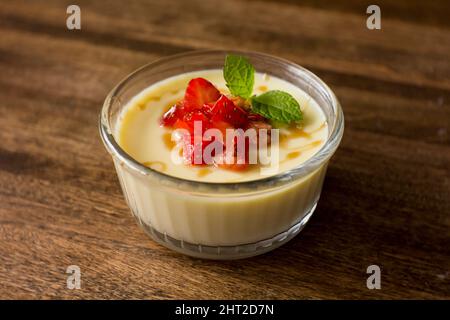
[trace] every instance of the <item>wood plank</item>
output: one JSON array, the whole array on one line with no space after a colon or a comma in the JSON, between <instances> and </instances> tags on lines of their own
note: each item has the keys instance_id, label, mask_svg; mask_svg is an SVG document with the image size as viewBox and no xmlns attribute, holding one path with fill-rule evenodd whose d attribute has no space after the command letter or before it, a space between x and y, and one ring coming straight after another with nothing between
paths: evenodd
<instances>
[{"instance_id":1,"label":"wood plank","mask_svg":"<svg viewBox=\"0 0 450 320\"><path fill-rule=\"evenodd\" d=\"M368 31L365 26L365 2L358 0L343 3L319 1L199 1L155 1L131 0L125 5L118 1L78 1L82 11L82 31L70 32L65 27L65 3L58 1L19 1L0 3L0 257L0 298L171 299L175 298L250 299L450 299L450 271L450 62L449 5L444 1L428 2L382 1L382 31ZM337 94L345 112L346 128L342 144L330 164L321 200L315 215L301 234L286 245L266 255L246 260L223 262L198 260L179 255L154 243L138 227L125 204L111 161L100 140L97 127L98 115L104 99L113 86L131 71L157 58L184 51L204 48L239 48L266 52L294 61L312 70L328 83ZM366 285L366 267L376 263L382 267L382 290L367 290ZM82 290L66 289L66 266L78 264L82 270Z\"/></svg>"}]
</instances>

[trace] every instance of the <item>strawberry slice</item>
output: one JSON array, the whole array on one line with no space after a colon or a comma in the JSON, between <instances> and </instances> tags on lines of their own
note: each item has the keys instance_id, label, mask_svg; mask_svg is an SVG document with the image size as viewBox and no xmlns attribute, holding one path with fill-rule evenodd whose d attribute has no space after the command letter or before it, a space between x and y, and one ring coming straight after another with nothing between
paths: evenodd
<instances>
[{"instance_id":1,"label":"strawberry slice","mask_svg":"<svg viewBox=\"0 0 450 320\"><path fill-rule=\"evenodd\" d=\"M210 122L208 118L202 111L198 110L199 111L195 111L185 114L183 118L183 119L190 124L192 128L192 133L194 129L195 122L201 122L202 128L201 132L203 133L205 131L209 128L210 124L209 125Z\"/></svg>"},{"instance_id":2,"label":"strawberry slice","mask_svg":"<svg viewBox=\"0 0 450 320\"><path fill-rule=\"evenodd\" d=\"M226 130L229 129L234 129L234 127L232 125L227 122L220 120L214 120L216 121L211 121L211 127L212 127L221 131L223 139L223 141L225 141L226 135Z\"/></svg>"},{"instance_id":3,"label":"strawberry slice","mask_svg":"<svg viewBox=\"0 0 450 320\"><path fill-rule=\"evenodd\" d=\"M176 118L172 118L172 116L166 119L163 119L163 124L176 128L180 128L188 130L191 135L194 134L195 122L197 121L201 122L201 133L203 134L206 130L210 128L210 120L200 111L194 111L192 112L186 113L180 117ZM168 123L169 121L174 123L172 124Z\"/></svg>"},{"instance_id":4,"label":"strawberry slice","mask_svg":"<svg viewBox=\"0 0 450 320\"><path fill-rule=\"evenodd\" d=\"M208 103L207 103L203 105L202 109L203 113L209 117L210 117L214 114L211 112L213 112L215 104L216 101Z\"/></svg>"},{"instance_id":5,"label":"strawberry slice","mask_svg":"<svg viewBox=\"0 0 450 320\"><path fill-rule=\"evenodd\" d=\"M174 128L179 129L186 129L188 132L188 134L182 136L183 150L183 157L185 163L194 165L197 164L206 164L202 156L204 148L211 142L203 139L203 135L206 130L210 127L210 120L206 117L202 111L198 110L191 112L185 113L181 119L177 119L173 126ZM196 122L201 122L201 132L195 133L195 126ZM198 139L195 139L197 133L198 134ZM194 151L197 149L197 152Z\"/></svg>"},{"instance_id":6,"label":"strawberry slice","mask_svg":"<svg viewBox=\"0 0 450 320\"><path fill-rule=\"evenodd\" d=\"M218 121L224 121L229 123L236 128L240 128L244 126L247 122L247 112L241 108L237 106L229 99L225 95L221 95L220 97L212 107L210 110L211 115L211 119L213 122Z\"/></svg>"},{"instance_id":7,"label":"strawberry slice","mask_svg":"<svg viewBox=\"0 0 450 320\"><path fill-rule=\"evenodd\" d=\"M184 102L185 107L189 110L201 109L205 104L215 102L220 97L220 93L212 83L203 78L195 78L190 80L187 88L185 93Z\"/></svg>"},{"instance_id":8,"label":"strawberry slice","mask_svg":"<svg viewBox=\"0 0 450 320\"><path fill-rule=\"evenodd\" d=\"M182 103L178 103L174 105L166 112L165 112L161 120L161 125L164 126L174 126L174 125L178 119L182 118L183 114L183 108Z\"/></svg>"}]
</instances>

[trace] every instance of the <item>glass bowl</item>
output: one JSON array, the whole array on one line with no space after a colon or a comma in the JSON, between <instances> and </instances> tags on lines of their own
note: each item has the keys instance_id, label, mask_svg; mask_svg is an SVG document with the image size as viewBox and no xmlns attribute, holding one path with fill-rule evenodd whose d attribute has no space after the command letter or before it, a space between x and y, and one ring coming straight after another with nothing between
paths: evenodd
<instances>
[{"instance_id":1,"label":"glass bowl","mask_svg":"<svg viewBox=\"0 0 450 320\"><path fill-rule=\"evenodd\" d=\"M320 195L328 161L339 145L344 129L344 118L339 102L329 87L310 71L286 60L256 52L210 50L190 52L167 57L146 65L127 76L107 96L101 112L99 126L101 137L107 150L111 154L126 201L138 223L157 242L176 251L195 257L211 259L236 259L250 257L267 252L287 242L300 232L316 208ZM140 164L120 147L115 136L119 115L129 100L154 83L176 75L192 71L222 68L225 56L230 53L247 56L257 71L283 79L299 87L313 98L324 112L329 130L327 141L315 155L294 169L259 180L234 183L217 183L193 181L173 177Z\"/></svg>"}]
</instances>

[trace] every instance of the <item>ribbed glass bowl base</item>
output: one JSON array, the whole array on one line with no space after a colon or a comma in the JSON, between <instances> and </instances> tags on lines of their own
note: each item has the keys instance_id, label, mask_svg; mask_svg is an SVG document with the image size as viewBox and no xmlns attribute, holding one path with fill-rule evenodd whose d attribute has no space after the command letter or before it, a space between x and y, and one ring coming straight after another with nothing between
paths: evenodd
<instances>
[{"instance_id":1,"label":"ribbed glass bowl base","mask_svg":"<svg viewBox=\"0 0 450 320\"><path fill-rule=\"evenodd\" d=\"M158 243L168 248L189 256L205 259L220 260L233 260L247 258L266 253L284 244L296 236L304 227L312 215L317 205L317 201L309 212L298 222L287 230L276 235L274 237L253 243L233 246L209 246L198 244L194 244L173 238L164 233L158 231L150 225L145 223L140 219L135 216L138 223L151 238Z\"/></svg>"}]
</instances>

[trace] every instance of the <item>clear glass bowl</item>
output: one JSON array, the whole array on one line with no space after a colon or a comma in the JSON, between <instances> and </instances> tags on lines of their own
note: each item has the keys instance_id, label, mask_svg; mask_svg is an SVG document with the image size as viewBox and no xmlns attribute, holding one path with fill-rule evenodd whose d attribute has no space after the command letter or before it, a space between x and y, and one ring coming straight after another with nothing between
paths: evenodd
<instances>
[{"instance_id":1,"label":"clear glass bowl","mask_svg":"<svg viewBox=\"0 0 450 320\"><path fill-rule=\"evenodd\" d=\"M254 52L209 50L191 52L171 56L146 65L129 75L116 86L106 98L101 112L99 125L101 137L113 160L125 198L136 220L155 241L167 247L190 256L212 259L238 259L265 253L287 242L300 232L313 213L319 199L328 161L335 151L343 135L344 121L342 110L336 97L329 87L311 72L291 62L268 55ZM116 141L115 134L119 115L129 100L152 84L172 76L192 71L222 68L225 56L230 53L247 56L257 71L286 80L308 93L322 109L327 119L329 135L325 144L314 156L294 169L260 180L236 183L213 183L193 181L176 178L142 165L125 152Z\"/></svg>"}]
</instances>

